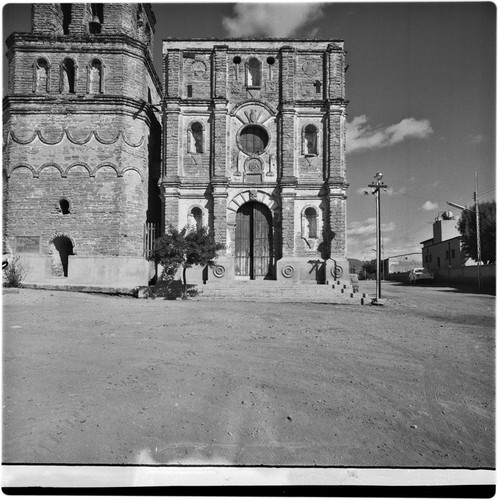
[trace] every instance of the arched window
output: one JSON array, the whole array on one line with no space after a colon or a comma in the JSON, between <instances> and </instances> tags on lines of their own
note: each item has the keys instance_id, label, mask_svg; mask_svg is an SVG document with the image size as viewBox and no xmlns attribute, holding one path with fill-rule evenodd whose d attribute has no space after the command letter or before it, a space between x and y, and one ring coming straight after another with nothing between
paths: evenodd
<instances>
[{"instance_id":1,"label":"arched window","mask_svg":"<svg viewBox=\"0 0 498 500\"><path fill-rule=\"evenodd\" d=\"M190 125L188 135L189 135L188 144L188 152L193 153L204 153L204 130L202 124L199 122L194 122Z\"/></svg>"},{"instance_id":2,"label":"arched window","mask_svg":"<svg viewBox=\"0 0 498 500\"><path fill-rule=\"evenodd\" d=\"M102 63L97 59L93 59L89 68L89 88L88 90L89 94L97 94L102 93Z\"/></svg>"},{"instance_id":3,"label":"arched window","mask_svg":"<svg viewBox=\"0 0 498 500\"><path fill-rule=\"evenodd\" d=\"M49 91L48 85L49 81L49 66L47 60L43 58L39 58L35 64L35 83L34 87L35 92L45 93Z\"/></svg>"},{"instance_id":4,"label":"arched window","mask_svg":"<svg viewBox=\"0 0 498 500\"><path fill-rule=\"evenodd\" d=\"M146 23L145 28L145 42L148 47L152 46L151 45L152 39L152 32L150 27L148 23Z\"/></svg>"},{"instance_id":5,"label":"arched window","mask_svg":"<svg viewBox=\"0 0 498 500\"><path fill-rule=\"evenodd\" d=\"M59 199L59 205L61 212L61 213L65 215L70 214L70 204L68 200L64 198L63 197L60 201Z\"/></svg>"},{"instance_id":6,"label":"arched window","mask_svg":"<svg viewBox=\"0 0 498 500\"><path fill-rule=\"evenodd\" d=\"M69 26L71 23L71 14L72 4L68 3L62 3L61 6L62 13L63 33L65 34L69 34Z\"/></svg>"},{"instance_id":7,"label":"arched window","mask_svg":"<svg viewBox=\"0 0 498 500\"><path fill-rule=\"evenodd\" d=\"M317 221L317 213L316 209L312 207L307 207L304 212L305 226L304 236L308 238L318 238Z\"/></svg>"},{"instance_id":8,"label":"arched window","mask_svg":"<svg viewBox=\"0 0 498 500\"><path fill-rule=\"evenodd\" d=\"M310 124L304 128L303 139L303 154L308 155L318 155L318 133L317 129L314 125Z\"/></svg>"},{"instance_id":9,"label":"arched window","mask_svg":"<svg viewBox=\"0 0 498 500\"><path fill-rule=\"evenodd\" d=\"M269 67L269 80L273 80L273 66L275 63L275 58L272 56L271 56L267 58L267 63Z\"/></svg>"},{"instance_id":10,"label":"arched window","mask_svg":"<svg viewBox=\"0 0 498 500\"><path fill-rule=\"evenodd\" d=\"M105 23L104 22L104 4L100 3L92 3L91 5L91 9L93 18L98 18L93 20L100 23L101 24Z\"/></svg>"},{"instance_id":11,"label":"arched window","mask_svg":"<svg viewBox=\"0 0 498 500\"><path fill-rule=\"evenodd\" d=\"M193 225L198 232L203 226L203 213L201 208L197 207L193 207L190 212L190 216L193 220Z\"/></svg>"},{"instance_id":12,"label":"arched window","mask_svg":"<svg viewBox=\"0 0 498 500\"><path fill-rule=\"evenodd\" d=\"M241 57L239 56L235 56L233 59L234 66L235 72L235 78L237 82L239 79L239 66L241 63Z\"/></svg>"},{"instance_id":13,"label":"arched window","mask_svg":"<svg viewBox=\"0 0 498 500\"><path fill-rule=\"evenodd\" d=\"M61 89L62 93L75 93L76 77L76 66L73 60L69 58L65 58L63 62L62 67L62 82Z\"/></svg>"},{"instance_id":14,"label":"arched window","mask_svg":"<svg viewBox=\"0 0 498 500\"><path fill-rule=\"evenodd\" d=\"M101 28L103 21L103 4L98 4L94 3L90 4L91 8L91 19L89 23L89 31L93 34L97 34L101 33Z\"/></svg>"},{"instance_id":15,"label":"arched window","mask_svg":"<svg viewBox=\"0 0 498 500\"><path fill-rule=\"evenodd\" d=\"M249 58L247 65L247 87L261 87L261 62L256 58Z\"/></svg>"}]
</instances>

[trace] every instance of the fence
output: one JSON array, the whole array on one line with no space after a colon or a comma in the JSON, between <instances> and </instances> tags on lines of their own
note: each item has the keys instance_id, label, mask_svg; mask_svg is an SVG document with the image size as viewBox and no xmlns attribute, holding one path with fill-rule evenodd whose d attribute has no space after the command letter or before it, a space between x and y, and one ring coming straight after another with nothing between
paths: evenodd
<instances>
[{"instance_id":1,"label":"fence","mask_svg":"<svg viewBox=\"0 0 498 500\"><path fill-rule=\"evenodd\" d=\"M153 253L154 243L155 239L160 236L160 229L159 224L155 223L146 223L144 226L144 236L143 240L144 244L144 257L149 258L151 257Z\"/></svg>"}]
</instances>

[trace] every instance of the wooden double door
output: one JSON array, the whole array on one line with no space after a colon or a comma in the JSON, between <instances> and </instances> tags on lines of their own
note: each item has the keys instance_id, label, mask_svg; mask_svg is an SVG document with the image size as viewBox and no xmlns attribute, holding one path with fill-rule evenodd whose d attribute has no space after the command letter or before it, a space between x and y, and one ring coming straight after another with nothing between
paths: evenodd
<instances>
[{"instance_id":1,"label":"wooden double door","mask_svg":"<svg viewBox=\"0 0 498 500\"><path fill-rule=\"evenodd\" d=\"M240 207L236 215L235 242L235 274L238 276L246 276L252 279L272 279L273 275L273 248L272 217L271 212L264 204L257 202L248 202Z\"/></svg>"}]
</instances>

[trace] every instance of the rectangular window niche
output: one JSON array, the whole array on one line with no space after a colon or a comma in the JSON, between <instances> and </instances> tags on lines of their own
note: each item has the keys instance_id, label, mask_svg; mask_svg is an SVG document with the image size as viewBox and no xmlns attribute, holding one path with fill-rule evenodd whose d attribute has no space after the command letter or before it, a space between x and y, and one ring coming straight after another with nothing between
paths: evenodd
<instances>
[{"instance_id":1,"label":"rectangular window niche","mask_svg":"<svg viewBox=\"0 0 498 500\"><path fill-rule=\"evenodd\" d=\"M40 236L15 236L15 249L16 253L40 253Z\"/></svg>"}]
</instances>

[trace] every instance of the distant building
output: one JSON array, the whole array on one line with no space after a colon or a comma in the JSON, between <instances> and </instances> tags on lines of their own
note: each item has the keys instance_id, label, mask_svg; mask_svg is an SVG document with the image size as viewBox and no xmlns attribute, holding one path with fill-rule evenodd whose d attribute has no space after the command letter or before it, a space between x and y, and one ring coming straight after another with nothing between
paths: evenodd
<instances>
[{"instance_id":1,"label":"distant building","mask_svg":"<svg viewBox=\"0 0 498 500\"><path fill-rule=\"evenodd\" d=\"M436 276L442 278L449 278L455 274L455 270L460 270L466 266L472 266L476 264L473 260L468 258L463 249L462 238L457 228L455 217L452 212L448 211L437 217L433 225L433 237L422 242L422 250L423 266L435 273Z\"/></svg>"},{"instance_id":2,"label":"distant building","mask_svg":"<svg viewBox=\"0 0 498 500\"><path fill-rule=\"evenodd\" d=\"M383 267L385 278L389 279L394 278L398 275L404 273L408 273L411 269L422 266L422 252L413 252L410 253L394 256L384 259L383 263Z\"/></svg>"}]
</instances>

